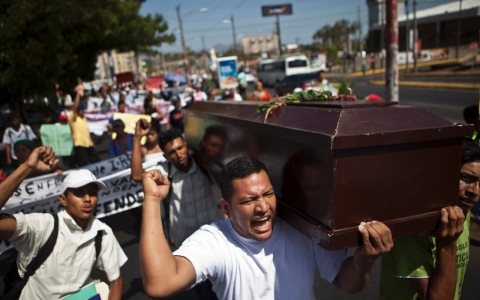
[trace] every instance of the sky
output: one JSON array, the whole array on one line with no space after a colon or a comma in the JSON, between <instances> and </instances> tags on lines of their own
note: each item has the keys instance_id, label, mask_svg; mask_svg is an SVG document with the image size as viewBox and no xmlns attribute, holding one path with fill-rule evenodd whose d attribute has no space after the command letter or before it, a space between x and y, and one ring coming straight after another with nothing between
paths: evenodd
<instances>
[{"instance_id":1,"label":"sky","mask_svg":"<svg viewBox=\"0 0 480 300\"><path fill-rule=\"evenodd\" d=\"M276 17L261 17L261 5L292 4L294 14L280 17L280 24L282 44L293 44L297 41L301 44L312 44L312 37L316 31L326 24L333 25L337 20L344 19L351 21L358 21L358 6L360 6L362 29L364 35L368 34L368 12L365 0L295 0L289 1L267 0L148 0L142 6L140 11L141 15L154 14L162 14L170 26L168 32L176 34L177 40L173 45L164 45L164 52L182 52L176 6L181 5L180 11L182 16L186 46L198 52L203 49L202 36L207 50L219 44L229 46L233 44L232 24L221 22L233 15L237 40L237 45L241 46L241 36L245 35L250 36L268 35L274 32ZM451 2L451 0L417 0L417 10ZM203 8L207 8L206 13L198 12ZM409 0L410 12L413 1ZM404 6L403 2L398 4Z\"/></svg>"}]
</instances>

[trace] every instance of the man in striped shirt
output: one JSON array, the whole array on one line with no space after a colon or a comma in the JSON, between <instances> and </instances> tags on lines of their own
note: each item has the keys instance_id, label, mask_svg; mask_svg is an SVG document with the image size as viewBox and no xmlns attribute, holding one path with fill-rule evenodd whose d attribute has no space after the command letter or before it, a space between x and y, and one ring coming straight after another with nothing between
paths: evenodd
<instances>
[{"instance_id":1,"label":"man in striped shirt","mask_svg":"<svg viewBox=\"0 0 480 300\"><path fill-rule=\"evenodd\" d=\"M175 247L179 247L183 242L187 238L203 225L209 224L222 218L221 210L213 195L213 189L214 181L196 162L194 158L189 155L187 143L178 129L171 129L164 133L159 141L161 147L167 160L168 161L158 167L164 175L167 175L172 183L169 198L169 206L167 216L169 216L170 233L171 241Z\"/></svg>"}]
</instances>

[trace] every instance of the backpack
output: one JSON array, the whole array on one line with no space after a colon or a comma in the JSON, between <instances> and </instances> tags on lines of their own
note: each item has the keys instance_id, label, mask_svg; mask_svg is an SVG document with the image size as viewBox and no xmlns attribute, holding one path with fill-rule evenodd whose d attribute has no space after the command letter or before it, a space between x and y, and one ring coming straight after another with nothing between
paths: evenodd
<instances>
[{"instance_id":1,"label":"backpack","mask_svg":"<svg viewBox=\"0 0 480 300\"><path fill-rule=\"evenodd\" d=\"M5 275L4 280L5 285L3 297L4 300L12 300L19 299L21 293L29 278L34 275L36 271L46 260L52 252L56 243L58 235L58 214L52 214L54 221L54 227L49 237L44 245L42 246L37 254L26 268L23 280L19 275L16 261L14 261L8 273ZM101 248L102 238L102 231L98 231L97 235L95 239L96 260L98 260Z\"/></svg>"}]
</instances>

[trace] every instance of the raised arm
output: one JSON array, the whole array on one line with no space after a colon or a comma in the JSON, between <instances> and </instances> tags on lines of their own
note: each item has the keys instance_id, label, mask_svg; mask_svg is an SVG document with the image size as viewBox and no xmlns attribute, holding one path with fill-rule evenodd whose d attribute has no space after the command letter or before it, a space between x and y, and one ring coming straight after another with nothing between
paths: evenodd
<instances>
[{"instance_id":1,"label":"raised arm","mask_svg":"<svg viewBox=\"0 0 480 300\"><path fill-rule=\"evenodd\" d=\"M42 146L34 149L26 162L22 164L9 176L0 184L0 210L2 209L8 200L24 179L32 172L39 172L44 173L53 170L56 166L58 162L51 147ZM0 239L8 240L12 236L16 229L16 220L13 218L8 218L0 220Z\"/></svg>"},{"instance_id":2,"label":"raised arm","mask_svg":"<svg viewBox=\"0 0 480 300\"><path fill-rule=\"evenodd\" d=\"M5 144L6 148L5 146L6 157L6 161L7 165L10 165L12 163L11 158L11 144L9 143L7 143Z\"/></svg>"},{"instance_id":3,"label":"raised arm","mask_svg":"<svg viewBox=\"0 0 480 300\"><path fill-rule=\"evenodd\" d=\"M173 255L167 242L164 236L162 224L160 216L160 202L168 195L170 182L157 169L143 174L142 182L144 191L143 214L140 241L140 257L142 276L144 288L148 296L152 298L158 298L170 296L187 289L195 283L196 273L194 268L190 261L185 258Z\"/></svg>"},{"instance_id":4,"label":"raised arm","mask_svg":"<svg viewBox=\"0 0 480 300\"><path fill-rule=\"evenodd\" d=\"M339 273L333 282L334 285L345 292L350 293L357 293L363 290L367 285L373 270L374 261L383 254L389 252L393 246L393 241L390 229L380 221L373 221L365 223L363 221L358 227L363 239L363 245L358 247L354 256L345 261Z\"/></svg>"},{"instance_id":5,"label":"raised arm","mask_svg":"<svg viewBox=\"0 0 480 300\"><path fill-rule=\"evenodd\" d=\"M457 281L456 262L456 243L457 239L462 232L465 219L464 213L460 208L455 206L442 209L438 227L432 234L436 239L436 262L434 271L430 278L408 278L410 283L422 299L454 299Z\"/></svg>"},{"instance_id":6,"label":"raised arm","mask_svg":"<svg viewBox=\"0 0 480 300\"><path fill-rule=\"evenodd\" d=\"M75 115L76 115L79 104L81 96L83 96L84 91L83 86L82 84L78 84L76 88L75 87L76 93L75 98L73 104L72 110Z\"/></svg>"},{"instance_id":7,"label":"raised arm","mask_svg":"<svg viewBox=\"0 0 480 300\"><path fill-rule=\"evenodd\" d=\"M146 119L139 119L136 124L135 133L133 137L133 142L131 162L132 179L135 181L141 181L142 179L143 168L142 167L141 140L143 136L147 135L150 129L151 125Z\"/></svg>"}]
</instances>

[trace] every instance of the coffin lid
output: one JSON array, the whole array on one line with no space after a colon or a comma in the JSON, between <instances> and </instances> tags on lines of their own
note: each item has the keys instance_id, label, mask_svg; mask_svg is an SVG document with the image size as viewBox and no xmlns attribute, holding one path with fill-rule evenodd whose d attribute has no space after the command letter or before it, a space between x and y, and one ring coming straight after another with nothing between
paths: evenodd
<instances>
[{"instance_id":1,"label":"coffin lid","mask_svg":"<svg viewBox=\"0 0 480 300\"><path fill-rule=\"evenodd\" d=\"M187 110L193 113L207 113L214 116L231 118L248 122L259 123L260 126L276 126L278 130L287 129L292 129L321 135L329 139L332 150L380 146L423 141L454 138L470 135L473 131L473 125L454 124L421 107L401 106L397 102L377 101L362 101L351 102L309 102L285 106L278 109L264 122L265 113L257 113L256 109L262 102L233 102L229 101L211 102L197 102L190 105Z\"/></svg>"}]
</instances>

